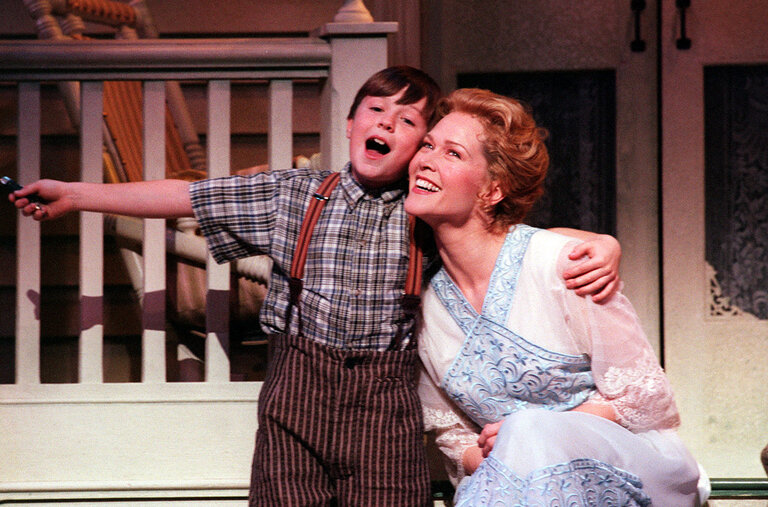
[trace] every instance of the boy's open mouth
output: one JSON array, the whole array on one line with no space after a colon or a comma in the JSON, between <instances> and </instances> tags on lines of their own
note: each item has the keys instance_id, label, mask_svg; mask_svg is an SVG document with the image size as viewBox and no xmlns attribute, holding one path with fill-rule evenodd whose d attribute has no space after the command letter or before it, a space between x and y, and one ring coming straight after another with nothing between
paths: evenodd
<instances>
[{"instance_id":1,"label":"boy's open mouth","mask_svg":"<svg viewBox=\"0 0 768 507\"><path fill-rule=\"evenodd\" d=\"M367 150L374 151L382 155L388 154L391 150L389 146L382 140L373 136L372 138L367 139L365 145Z\"/></svg>"}]
</instances>

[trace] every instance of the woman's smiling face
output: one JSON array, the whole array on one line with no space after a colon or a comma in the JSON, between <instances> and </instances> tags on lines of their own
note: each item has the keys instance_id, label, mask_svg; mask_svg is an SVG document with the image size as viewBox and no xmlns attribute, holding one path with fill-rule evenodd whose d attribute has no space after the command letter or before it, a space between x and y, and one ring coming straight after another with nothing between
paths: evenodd
<instances>
[{"instance_id":1,"label":"woman's smiling face","mask_svg":"<svg viewBox=\"0 0 768 507\"><path fill-rule=\"evenodd\" d=\"M429 224L433 226L446 222L460 227L473 217L481 217L485 215L479 195L487 189L490 182L487 163L482 142L484 131L482 124L474 117L465 113L453 112L444 117L425 137L420 149L413 158L409 167L409 194L405 204L406 211L423 219Z\"/></svg>"}]
</instances>

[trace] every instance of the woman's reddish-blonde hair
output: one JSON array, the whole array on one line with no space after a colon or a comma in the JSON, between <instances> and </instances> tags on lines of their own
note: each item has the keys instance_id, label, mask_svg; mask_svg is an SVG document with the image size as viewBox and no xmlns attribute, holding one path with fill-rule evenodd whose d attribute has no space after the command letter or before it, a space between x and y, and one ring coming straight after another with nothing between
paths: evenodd
<instances>
[{"instance_id":1,"label":"woman's reddish-blonde hair","mask_svg":"<svg viewBox=\"0 0 768 507\"><path fill-rule=\"evenodd\" d=\"M537 126L529 107L517 100L496 94L487 90L466 88L456 90L440 101L437 112L442 116L455 112L469 114L478 120L483 128L484 136L481 140L488 165L489 179L499 185L503 199L494 205L490 204L486 209L491 219L491 229L505 231L511 226L521 222L541 195L549 163L549 155L544 142L548 134L546 130Z\"/></svg>"}]
</instances>

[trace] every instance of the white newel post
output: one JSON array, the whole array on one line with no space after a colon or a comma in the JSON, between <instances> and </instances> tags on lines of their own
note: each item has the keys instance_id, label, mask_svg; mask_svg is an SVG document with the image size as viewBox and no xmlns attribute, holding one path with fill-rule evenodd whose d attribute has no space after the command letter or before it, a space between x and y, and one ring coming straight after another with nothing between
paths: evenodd
<instances>
[{"instance_id":1,"label":"white newel post","mask_svg":"<svg viewBox=\"0 0 768 507\"><path fill-rule=\"evenodd\" d=\"M328 41L332 52L330 72L322 91L321 151L323 155L322 166L327 169L338 170L349 160L348 142L346 136L347 115L357 90L371 75L387 66L387 35L398 31L398 22L374 22L361 0L347 0L332 21L317 29L314 35Z\"/></svg>"},{"instance_id":2,"label":"white newel post","mask_svg":"<svg viewBox=\"0 0 768 507\"><path fill-rule=\"evenodd\" d=\"M373 18L369 11L364 4L363 0L345 0L342 6L335 16L333 21L337 23L368 23L373 22Z\"/></svg>"}]
</instances>

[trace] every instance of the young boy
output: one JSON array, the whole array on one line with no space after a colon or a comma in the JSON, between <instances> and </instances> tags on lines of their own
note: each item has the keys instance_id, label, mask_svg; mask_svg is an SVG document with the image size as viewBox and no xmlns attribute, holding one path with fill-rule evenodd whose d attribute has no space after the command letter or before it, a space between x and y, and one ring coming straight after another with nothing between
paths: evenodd
<instances>
[{"instance_id":1,"label":"young boy","mask_svg":"<svg viewBox=\"0 0 768 507\"><path fill-rule=\"evenodd\" d=\"M111 185L41 181L27 186L11 198L22 211L38 220L58 217L72 211L85 210L145 217L196 216L214 258L221 263L256 254L267 254L275 261L261 315L261 325L272 338L267 376L259 397L258 426L252 472L250 505L374 505L415 506L428 504L430 487L424 451L421 407L416 393L417 355L411 331L412 321L402 303L409 260L409 227L403 204L407 188L407 166L431 123L440 91L431 77L411 67L392 67L376 73L360 89L349 112L347 134L350 141L350 159L328 199L315 193L330 171L295 169L193 182L168 180ZM291 281L292 261L298 244L309 241L302 287ZM325 203L313 233L299 241L308 206L315 199ZM47 203L41 206L23 198L35 192Z\"/></svg>"}]
</instances>

